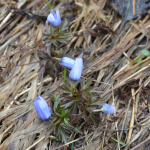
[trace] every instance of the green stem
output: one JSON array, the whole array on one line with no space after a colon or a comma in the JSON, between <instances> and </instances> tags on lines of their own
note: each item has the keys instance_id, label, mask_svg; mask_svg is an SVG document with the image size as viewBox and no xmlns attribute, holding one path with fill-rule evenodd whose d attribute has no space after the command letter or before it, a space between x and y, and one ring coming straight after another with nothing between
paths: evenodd
<instances>
[{"instance_id":1,"label":"green stem","mask_svg":"<svg viewBox=\"0 0 150 150\"><path fill-rule=\"evenodd\" d=\"M71 91L73 95L74 91L73 89L75 89L73 87L74 83L72 81L71 83Z\"/></svg>"},{"instance_id":2,"label":"green stem","mask_svg":"<svg viewBox=\"0 0 150 150\"><path fill-rule=\"evenodd\" d=\"M64 69L64 84L66 80L66 66Z\"/></svg>"},{"instance_id":3,"label":"green stem","mask_svg":"<svg viewBox=\"0 0 150 150\"><path fill-rule=\"evenodd\" d=\"M46 0L46 4L47 3L50 10L51 10L51 6L49 2L47 1L49 0Z\"/></svg>"},{"instance_id":4,"label":"green stem","mask_svg":"<svg viewBox=\"0 0 150 150\"><path fill-rule=\"evenodd\" d=\"M48 121L50 124L55 125L56 125L61 122L61 120L60 118L57 122L53 123L49 120Z\"/></svg>"},{"instance_id":5,"label":"green stem","mask_svg":"<svg viewBox=\"0 0 150 150\"><path fill-rule=\"evenodd\" d=\"M59 27L57 27L57 34L59 34Z\"/></svg>"}]
</instances>

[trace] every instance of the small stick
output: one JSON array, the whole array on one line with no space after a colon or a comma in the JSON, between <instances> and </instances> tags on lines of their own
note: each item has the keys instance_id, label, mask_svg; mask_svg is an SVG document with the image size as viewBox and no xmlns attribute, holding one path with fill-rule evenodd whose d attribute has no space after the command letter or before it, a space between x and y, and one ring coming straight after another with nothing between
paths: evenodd
<instances>
[{"instance_id":1,"label":"small stick","mask_svg":"<svg viewBox=\"0 0 150 150\"><path fill-rule=\"evenodd\" d=\"M136 15L136 0L133 0L133 15Z\"/></svg>"},{"instance_id":2,"label":"small stick","mask_svg":"<svg viewBox=\"0 0 150 150\"><path fill-rule=\"evenodd\" d=\"M132 114L131 114L131 119L130 119L130 127L129 127L130 128L128 134L126 143L129 143L131 138L132 130L133 130L133 128L130 128L131 127L134 126L134 110L136 109L134 107L135 106L135 90L133 88L131 89L132 97L133 97L133 106L132 106Z\"/></svg>"}]
</instances>

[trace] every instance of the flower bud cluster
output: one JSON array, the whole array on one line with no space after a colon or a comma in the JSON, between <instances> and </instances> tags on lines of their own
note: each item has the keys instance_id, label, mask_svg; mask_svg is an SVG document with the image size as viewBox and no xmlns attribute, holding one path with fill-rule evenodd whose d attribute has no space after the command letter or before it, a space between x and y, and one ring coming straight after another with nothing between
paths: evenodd
<instances>
[{"instance_id":1,"label":"flower bud cluster","mask_svg":"<svg viewBox=\"0 0 150 150\"><path fill-rule=\"evenodd\" d=\"M66 57L62 57L64 58L61 58L60 62L62 66L67 67L65 68L71 69L69 76L69 77L72 82L76 82L76 81L80 80L80 79L82 72L83 68L84 70L83 62L83 58L79 57L78 57L74 60L70 58Z\"/></svg>"}]
</instances>

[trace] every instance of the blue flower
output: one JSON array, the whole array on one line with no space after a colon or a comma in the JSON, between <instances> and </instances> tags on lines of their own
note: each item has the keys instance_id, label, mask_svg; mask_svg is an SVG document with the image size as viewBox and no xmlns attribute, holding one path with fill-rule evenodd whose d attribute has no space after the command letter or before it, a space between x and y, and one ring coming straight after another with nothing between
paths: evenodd
<instances>
[{"instance_id":1,"label":"blue flower","mask_svg":"<svg viewBox=\"0 0 150 150\"><path fill-rule=\"evenodd\" d=\"M79 58L76 58L75 62L69 74L69 77L72 82L76 82L76 81L80 80L81 74L82 74L83 66L83 59L81 57L77 57Z\"/></svg>"},{"instance_id":2,"label":"blue flower","mask_svg":"<svg viewBox=\"0 0 150 150\"><path fill-rule=\"evenodd\" d=\"M76 61L68 57L62 57L60 60L61 65L69 69L72 69L74 65L75 62ZM82 69L84 69L84 66L82 66Z\"/></svg>"},{"instance_id":3,"label":"blue flower","mask_svg":"<svg viewBox=\"0 0 150 150\"><path fill-rule=\"evenodd\" d=\"M61 65L68 68L68 69L72 69L73 66L75 62L76 61L68 57L62 57L60 60Z\"/></svg>"},{"instance_id":4,"label":"blue flower","mask_svg":"<svg viewBox=\"0 0 150 150\"><path fill-rule=\"evenodd\" d=\"M57 9L55 14L53 11L53 9L51 9L50 13L47 18L47 20L52 26L56 27L61 25L61 20L60 13L58 9Z\"/></svg>"},{"instance_id":5,"label":"blue flower","mask_svg":"<svg viewBox=\"0 0 150 150\"><path fill-rule=\"evenodd\" d=\"M108 114L113 114L116 110L116 108L106 103L105 102L101 109L103 112L103 113Z\"/></svg>"},{"instance_id":6,"label":"blue flower","mask_svg":"<svg viewBox=\"0 0 150 150\"><path fill-rule=\"evenodd\" d=\"M38 96L34 101L34 106L38 115L41 119L45 121L46 121L47 119L48 121L51 116L51 112L49 107L48 106L48 105L44 99L40 96Z\"/></svg>"}]
</instances>

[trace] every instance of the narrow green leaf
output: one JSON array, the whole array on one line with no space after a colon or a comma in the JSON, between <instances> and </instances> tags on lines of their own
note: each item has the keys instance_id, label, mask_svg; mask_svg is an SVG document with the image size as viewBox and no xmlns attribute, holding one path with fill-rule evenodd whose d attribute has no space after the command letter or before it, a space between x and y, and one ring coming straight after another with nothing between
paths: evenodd
<instances>
[{"instance_id":1,"label":"narrow green leaf","mask_svg":"<svg viewBox=\"0 0 150 150\"><path fill-rule=\"evenodd\" d=\"M64 84L66 80L66 66L64 69Z\"/></svg>"},{"instance_id":2,"label":"narrow green leaf","mask_svg":"<svg viewBox=\"0 0 150 150\"><path fill-rule=\"evenodd\" d=\"M82 117L83 116L83 112L80 114L75 118L71 121L71 124L77 123Z\"/></svg>"},{"instance_id":3,"label":"narrow green leaf","mask_svg":"<svg viewBox=\"0 0 150 150\"><path fill-rule=\"evenodd\" d=\"M89 116L94 124L97 126L98 126L97 118L95 117L93 113L92 112Z\"/></svg>"},{"instance_id":4,"label":"narrow green leaf","mask_svg":"<svg viewBox=\"0 0 150 150\"><path fill-rule=\"evenodd\" d=\"M73 89L76 89L77 86L80 81L79 79L78 81L73 84Z\"/></svg>"},{"instance_id":5,"label":"narrow green leaf","mask_svg":"<svg viewBox=\"0 0 150 150\"><path fill-rule=\"evenodd\" d=\"M140 52L145 56L150 56L150 52L147 50L145 49Z\"/></svg>"},{"instance_id":6,"label":"narrow green leaf","mask_svg":"<svg viewBox=\"0 0 150 150\"><path fill-rule=\"evenodd\" d=\"M105 17L109 18L113 18L112 17L111 15L109 15Z\"/></svg>"},{"instance_id":7,"label":"narrow green leaf","mask_svg":"<svg viewBox=\"0 0 150 150\"><path fill-rule=\"evenodd\" d=\"M60 135L61 133L62 140L65 144L69 142L68 141L67 138L68 140L68 135L64 132L61 130L60 131Z\"/></svg>"},{"instance_id":8,"label":"narrow green leaf","mask_svg":"<svg viewBox=\"0 0 150 150\"><path fill-rule=\"evenodd\" d=\"M83 89L83 87L85 84L85 78L83 78L80 83L81 83L81 89Z\"/></svg>"},{"instance_id":9,"label":"narrow green leaf","mask_svg":"<svg viewBox=\"0 0 150 150\"><path fill-rule=\"evenodd\" d=\"M84 92L87 93L85 92L90 92L95 88L91 86L92 87L89 87L85 89L83 89L83 93Z\"/></svg>"},{"instance_id":10,"label":"narrow green leaf","mask_svg":"<svg viewBox=\"0 0 150 150\"><path fill-rule=\"evenodd\" d=\"M82 89L84 90L85 89L89 87L92 82L92 80L88 80L90 81L87 81L85 85L84 85Z\"/></svg>"},{"instance_id":11,"label":"narrow green leaf","mask_svg":"<svg viewBox=\"0 0 150 150\"><path fill-rule=\"evenodd\" d=\"M62 24L61 29L61 31L63 31L67 29L68 27L67 28L68 23L66 17Z\"/></svg>"},{"instance_id":12,"label":"narrow green leaf","mask_svg":"<svg viewBox=\"0 0 150 150\"><path fill-rule=\"evenodd\" d=\"M73 130L77 133L82 133L79 129L71 125L70 124L64 117L64 121L66 125L66 126L72 130Z\"/></svg>"},{"instance_id":13,"label":"narrow green leaf","mask_svg":"<svg viewBox=\"0 0 150 150\"><path fill-rule=\"evenodd\" d=\"M71 93L70 89L68 89L68 88L64 86L65 87L60 87L60 88L63 92L64 93Z\"/></svg>"},{"instance_id":14,"label":"narrow green leaf","mask_svg":"<svg viewBox=\"0 0 150 150\"><path fill-rule=\"evenodd\" d=\"M62 105L60 106L65 108L69 107L75 103L75 100L71 100L73 101L69 101L69 102Z\"/></svg>"},{"instance_id":15,"label":"narrow green leaf","mask_svg":"<svg viewBox=\"0 0 150 150\"><path fill-rule=\"evenodd\" d=\"M51 10L51 4L47 1L49 0L46 0L46 4L47 3L50 10Z\"/></svg>"},{"instance_id":16,"label":"narrow green leaf","mask_svg":"<svg viewBox=\"0 0 150 150\"><path fill-rule=\"evenodd\" d=\"M111 137L114 141L118 142L118 140L117 140L112 137ZM120 142L120 144L124 146L125 144L126 143Z\"/></svg>"},{"instance_id":17,"label":"narrow green leaf","mask_svg":"<svg viewBox=\"0 0 150 150\"><path fill-rule=\"evenodd\" d=\"M54 140L59 141L60 141L59 138L51 135L49 137Z\"/></svg>"},{"instance_id":18,"label":"narrow green leaf","mask_svg":"<svg viewBox=\"0 0 150 150\"><path fill-rule=\"evenodd\" d=\"M71 145L71 150L74 150L74 141ZM73 141L73 138L72 139Z\"/></svg>"},{"instance_id":19,"label":"narrow green leaf","mask_svg":"<svg viewBox=\"0 0 150 150\"><path fill-rule=\"evenodd\" d=\"M50 129L49 131L48 129L48 133L47 131L45 138L48 138L50 134L54 131L55 127L55 125L52 125Z\"/></svg>"},{"instance_id":20,"label":"narrow green leaf","mask_svg":"<svg viewBox=\"0 0 150 150\"><path fill-rule=\"evenodd\" d=\"M55 111L59 104L61 100L59 99L59 95L54 95L56 94L51 93L50 97L54 102L53 110Z\"/></svg>"},{"instance_id":21,"label":"narrow green leaf","mask_svg":"<svg viewBox=\"0 0 150 150\"><path fill-rule=\"evenodd\" d=\"M98 105L102 106L104 104L104 100L103 102L100 98L100 100L98 100L92 103L91 105Z\"/></svg>"}]
</instances>

